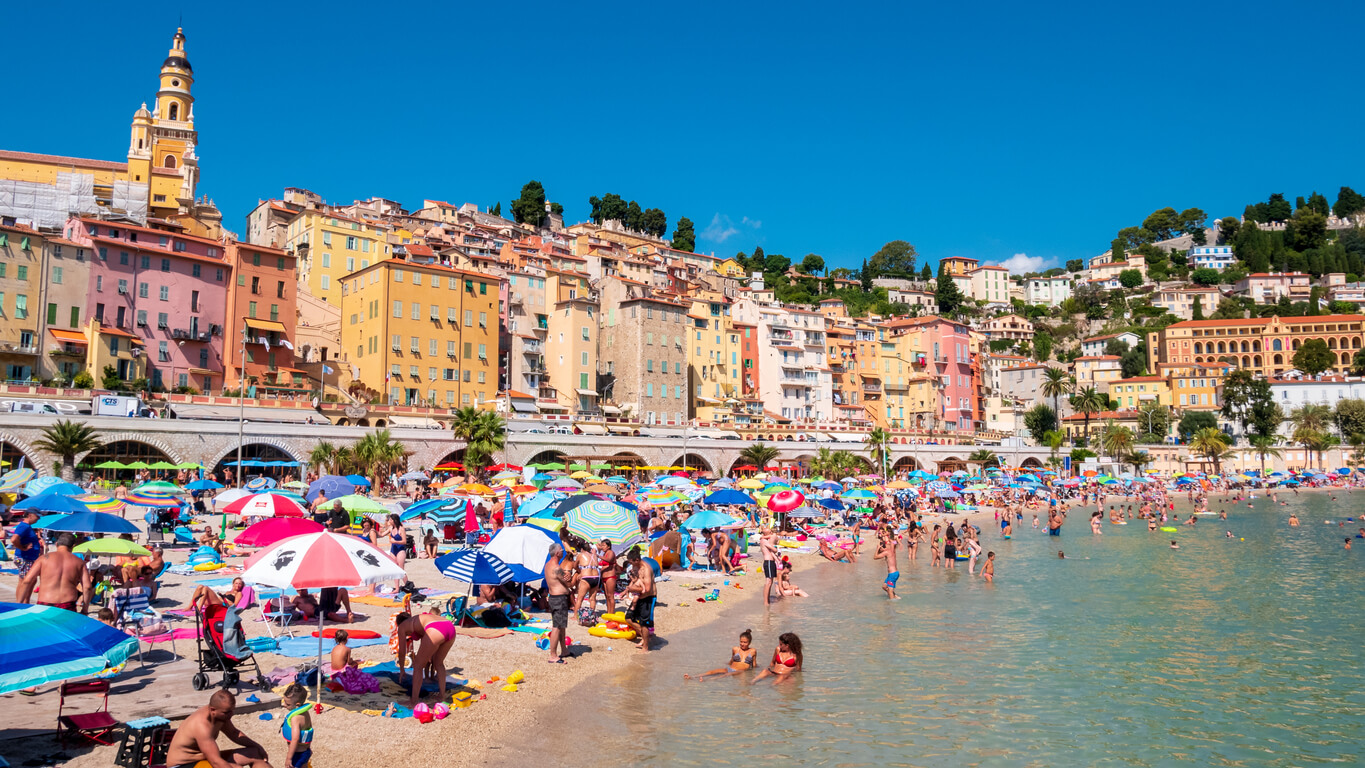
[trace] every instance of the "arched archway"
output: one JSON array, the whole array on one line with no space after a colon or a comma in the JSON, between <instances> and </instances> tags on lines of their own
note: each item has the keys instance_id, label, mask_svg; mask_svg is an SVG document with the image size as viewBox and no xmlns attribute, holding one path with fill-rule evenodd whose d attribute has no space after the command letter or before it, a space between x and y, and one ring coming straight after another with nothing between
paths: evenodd
<instances>
[{"instance_id":1,"label":"arched archway","mask_svg":"<svg viewBox=\"0 0 1365 768\"><path fill-rule=\"evenodd\" d=\"M306 461L306 457L296 457L288 450L281 446L263 442L242 444L241 455L243 463L258 461L271 465L265 467L246 465L240 471L247 477L259 475L279 479L290 473L297 478L302 476L302 470L298 462ZM239 458L235 447L217 459L215 465L211 467L212 471L220 474L228 470L237 470L235 463Z\"/></svg>"},{"instance_id":2,"label":"arched archway","mask_svg":"<svg viewBox=\"0 0 1365 768\"><path fill-rule=\"evenodd\" d=\"M25 442L11 436L0 433L0 462L6 462L0 465L0 473L19 468L21 464L42 474L44 470L44 458L41 453Z\"/></svg>"},{"instance_id":3,"label":"arched archway","mask_svg":"<svg viewBox=\"0 0 1365 768\"><path fill-rule=\"evenodd\" d=\"M688 471L695 471L704 474L712 474L714 470L709 460L693 451L679 456L668 464L671 466L685 467Z\"/></svg>"},{"instance_id":4,"label":"arched archway","mask_svg":"<svg viewBox=\"0 0 1365 768\"><path fill-rule=\"evenodd\" d=\"M150 465L159 462L174 464L178 463L165 448L151 443L133 439L116 439L91 452L80 458L77 463L81 469L99 472L100 476L109 479L131 479L137 473L138 469L94 469L99 464L112 461L127 465L140 463L144 465Z\"/></svg>"},{"instance_id":5,"label":"arched archway","mask_svg":"<svg viewBox=\"0 0 1365 768\"><path fill-rule=\"evenodd\" d=\"M1043 467L1043 463L1035 457L1027 457L1021 462L1020 466L1033 469L1034 468L1040 469Z\"/></svg>"},{"instance_id":6,"label":"arched archway","mask_svg":"<svg viewBox=\"0 0 1365 768\"><path fill-rule=\"evenodd\" d=\"M966 462L960 458L955 456L950 456L937 462L938 472L951 472L959 470L971 471Z\"/></svg>"},{"instance_id":7,"label":"arched archway","mask_svg":"<svg viewBox=\"0 0 1365 768\"><path fill-rule=\"evenodd\" d=\"M562 451L552 449L539 452L526 461L526 465L554 463L562 463L567 455ZM453 460L462 461L465 451L461 449L452 453L449 458L459 456Z\"/></svg>"},{"instance_id":8,"label":"arched archway","mask_svg":"<svg viewBox=\"0 0 1365 768\"><path fill-rule=\"evenodd\" d=\"M910 456L905 456L895 461L891 469L893 475L898 476L923 469L923 466L914 458Z\"/></svg>"}]
</instances>

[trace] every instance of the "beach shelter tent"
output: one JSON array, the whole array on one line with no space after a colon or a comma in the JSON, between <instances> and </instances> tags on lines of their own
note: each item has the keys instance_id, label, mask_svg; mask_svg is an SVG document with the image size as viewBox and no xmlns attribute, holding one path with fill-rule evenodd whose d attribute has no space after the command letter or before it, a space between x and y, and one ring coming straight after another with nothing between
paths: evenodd
<instances>
[{"instance_id":1,"label":"beach shelter tent","mask_svg":"<svg viewBox=\"0 0 1365 768\"><path fill-rule=\"evenodd\" d=\"M37 685L90 675L123 663L138 650L138 640L93 618L55 607L0 602L0 636L7 640L0 644L0 695Z\"/></svg>"},{"instance_id":2,"label":"beach shelter tent","mask_svg":"<svg viewBox=\"0 0 1365 768\"><path fill-rule=\"evenodd\" d=\"M281 589L354 588L407 578L404 570L391 556L358 537L322 531L283 539L259 551L247 560L242 577L246 583ZM323 634L322 630L323 612L318 611L318 668L322 665ZM322 675L318 675L317 702L321 702Z\"/></svg>"}]
</instances>

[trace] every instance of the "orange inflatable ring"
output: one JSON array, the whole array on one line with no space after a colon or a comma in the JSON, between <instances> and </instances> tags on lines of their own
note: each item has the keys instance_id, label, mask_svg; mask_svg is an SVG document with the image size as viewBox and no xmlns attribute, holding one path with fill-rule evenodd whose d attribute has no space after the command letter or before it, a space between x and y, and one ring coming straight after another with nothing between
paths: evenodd
<instances>
[{"instance_id":1,"label":"orange inflatable ring","mask_svg":"<svg viewBox=\"0 0 1365 768\"><path fill-rule=\"evenodd\" d=\"M348 634L348 638L357 640L366 639L377 639L382 638L380 634L374 631L361 629L350 629L334 627L323 628L320 636L325 639L333 639L338 629L345 629ZM315 638L319 637L319 631L314 631L311 636Z\"/></svg>"}]
</instances>

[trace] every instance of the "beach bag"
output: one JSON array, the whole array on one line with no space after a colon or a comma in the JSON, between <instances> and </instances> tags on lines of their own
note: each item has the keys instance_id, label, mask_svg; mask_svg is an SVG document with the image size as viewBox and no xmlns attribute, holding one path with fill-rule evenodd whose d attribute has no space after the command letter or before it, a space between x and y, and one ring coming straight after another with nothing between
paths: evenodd
<instances>
[{"instance_id":1,"label":"beach bag","mask_svg":"<svg viewBox=\"0 0 1365 768\"><path fill-rule=\"evenodd\" d=\"M578 610L578 621L582 627L591 627L597 625L597 614L590 606L584 605Z\"/></svg>"}]
</instances>

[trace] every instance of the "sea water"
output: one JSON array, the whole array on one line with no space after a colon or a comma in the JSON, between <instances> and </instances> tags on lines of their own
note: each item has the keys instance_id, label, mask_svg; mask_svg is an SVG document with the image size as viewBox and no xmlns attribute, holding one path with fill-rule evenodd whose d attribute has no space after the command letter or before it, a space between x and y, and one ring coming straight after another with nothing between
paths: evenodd
<instances>
[{"instance_id":1,"label":"sea water","mask_svg":"<svg viewBox=\"0 0 1365 768\"><path fill-rule=\"evenodd\" d=\"M1196 528L1150 533L1140 519L1093 536L1082 511L1074 511L1059 538L1018 525L1010 542L986 525L981 543L998 554L995 584L958 570L930 569L927 559L900 563L899 601L888 601L880 588L885 565L872 559L873 541L855 566L824 562L803 567L794 578L812 597L784 599L769 609L751 601L703 628L668 639L662 651L592 684L568 719L570 754L609 754L618 764L886 766L1230 765L1262 767L1361 762L1365 746L1365 698L1361 659L1365 625L1361 604L1365 539L1348 553L1342 543L1365 523L1336 524L1365 510L1365 492L1290 496L1288 508L1258 498L1255 510L1225 502L1232 519L1202 516ZM778 634L795 631L804 642L805 668L794 681L778 686L749 684L755 673L697 683L681 677L721 666L745 627L752 627L760 664L771 658ZM591 733L601 746L581 753L583 733ZM1302 518L1301 528L1287 527L1291 508ZM636 652L624 642L614 652Z\"/></svg>"}]
</instances>

